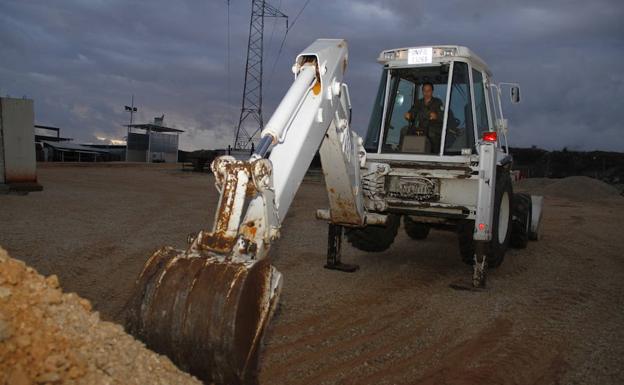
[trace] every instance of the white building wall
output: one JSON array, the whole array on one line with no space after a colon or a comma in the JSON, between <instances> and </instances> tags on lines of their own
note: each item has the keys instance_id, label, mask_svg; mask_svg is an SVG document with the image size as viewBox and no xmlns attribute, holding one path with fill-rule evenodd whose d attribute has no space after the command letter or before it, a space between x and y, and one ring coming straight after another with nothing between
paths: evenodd
<instances>
[{"instance_id":1,"label":"white building wall","mask_svg":"<svg viewBox=\"0 0 624 385\"><path fill-rule=\"evenodd\" d=\"M2 168L4 172L3 179L3 183L36 183L36 160L34 138L34 109L32 99L0 98L0 129L2 132Z\"/></svg>"}]
</instances>

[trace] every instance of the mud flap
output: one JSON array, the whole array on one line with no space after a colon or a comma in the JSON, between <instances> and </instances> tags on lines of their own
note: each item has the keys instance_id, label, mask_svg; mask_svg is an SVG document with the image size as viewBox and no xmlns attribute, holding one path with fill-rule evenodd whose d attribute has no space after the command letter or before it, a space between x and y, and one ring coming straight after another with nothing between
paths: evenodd
<instances>
[{"instance_id":1,"label":"mud flap","mask_svg":"<svg viewBox=\"0 0 624 385\"><path fill-rule=\"evenodd\" d=\"M276 305L281 287L281 275L270 263L268 259L249 262L225 262L213 257L197 256L188 257L183 251L163 247L148 260L135 285L133 294L129 302L126 325L128 332L144 342L150 349L167 356L182 369L196 376L206 383L227 384L256 384L260 345L266 328Z\"/></svg>"}]
</instances>

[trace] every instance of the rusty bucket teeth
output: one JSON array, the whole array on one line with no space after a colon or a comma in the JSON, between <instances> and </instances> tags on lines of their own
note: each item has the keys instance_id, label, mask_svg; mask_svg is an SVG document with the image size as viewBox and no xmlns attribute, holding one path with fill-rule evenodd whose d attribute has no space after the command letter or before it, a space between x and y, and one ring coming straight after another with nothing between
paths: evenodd
<instances>
[{"instance_id":1,"label":"rusty bucket teeth","mask_svg":"<svg viewBox=\"0 0 624 385\"><path fill-rule=\"evenodd\" d=\"M257 384L257 371L260 345L264 331L273 313L281 285L281 274L271 265L268 259L250 262L222 262L213 257L187 257L182 251L164 248L155 253L147 262L136 283L134 291L127 308L127 330L151 349L167 356L182 369L196 376L206 383L225 384Z\"/></svg>"}]
</instances>

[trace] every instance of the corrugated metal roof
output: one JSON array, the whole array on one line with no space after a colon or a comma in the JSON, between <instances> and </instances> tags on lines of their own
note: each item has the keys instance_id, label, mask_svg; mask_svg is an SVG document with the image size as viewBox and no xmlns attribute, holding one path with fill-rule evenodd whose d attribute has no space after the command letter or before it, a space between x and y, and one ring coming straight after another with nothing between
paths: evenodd
<instances>
[{"instance_id":1,"label":"corrugated metal roof","mask_svg":"<svg viewBox=\"0 0 624 385\"><path fill-rule=\"evenodd\" d=\"M90 147L85 146L69 142L62 142L40 141L45 145L49 146L57 150L62 151L69 151L87 153L109 153L110 151L105 149L101 149Z\"/></svg>"},{"instance_id":2,"label":"corrugated metal roof","mask_svg":"<svg viewBox=\"0 0 624 385\"><path fill-rule=\"evenodd\" d=\"M172 132L181 133L185 131L177 129L176 129L150 123L146 123L148 124L136 124L126 125L126 127L132 128L136 128L146 130L150 130L156 132L167 132L174 133Z\"/></svg>"}]
</instances>

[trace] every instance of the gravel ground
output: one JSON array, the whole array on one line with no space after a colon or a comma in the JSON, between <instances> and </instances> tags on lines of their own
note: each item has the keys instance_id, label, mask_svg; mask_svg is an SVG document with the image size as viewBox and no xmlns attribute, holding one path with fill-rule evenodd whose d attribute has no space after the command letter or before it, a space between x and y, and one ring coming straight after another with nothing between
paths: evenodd
<instances>
[{"instance_id":1,"label":"gravel ground","mask_svg":"<svg viewBox=\"0 0 624 385\"><path fill-rule=\"evenodd\" d=\"M275 246L272 254L275 266L285 274L281 303L267 335L260 377L262 384L624 384L624 239L621 227L624 199L617 196L602 196L599 201L584 193L583 199L562 198L554 188L546 198L542 241L530 243L526 250L510 250L502 266L490 274L487 289L476 291L452 289L469 285L470 269L461 263L455 234L433 230L425 241L412 241L401 231L392 247L384 253L366 253L344 246L344 261L360 264L359 272L350 274L324 270L327 225L314 219L314 211L327 205L323 184L313 181L304 182L285 221L282 238ZM134 280L147 257L162 244L184 248L187 234L210 226L217 199L212 177L164 167L77 167L62 165L41 167L38 174L45 191L24 196L0 196L0 245L45 275L57 274L64 291L72 291L89 300L107 321L122 322L122 312ZM587 189L587 185L570 184L570 188Z\"/></svg>"},{"instance_id":2,"label":"gravel ground","mask_svg":"<svg viewBox=\"0 0 624 385\"><path fill-rule=\"evenodd\" d=\"M97 312L91 312L91 304L74 293L63 294L59 287L58 278L54 275L44 278L22 262L12 259L0 247L0 384L13 385L46 384L200 384L197 380L178 370L168 358L154 353L125 333L121 325L101 321Z\"/></svg>"}]
</instances>

